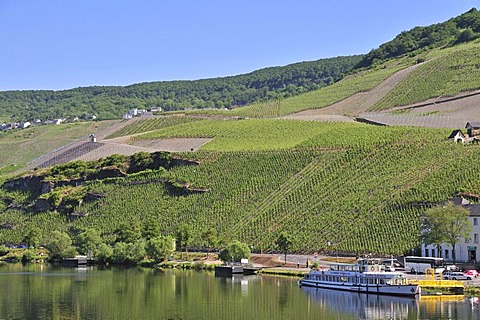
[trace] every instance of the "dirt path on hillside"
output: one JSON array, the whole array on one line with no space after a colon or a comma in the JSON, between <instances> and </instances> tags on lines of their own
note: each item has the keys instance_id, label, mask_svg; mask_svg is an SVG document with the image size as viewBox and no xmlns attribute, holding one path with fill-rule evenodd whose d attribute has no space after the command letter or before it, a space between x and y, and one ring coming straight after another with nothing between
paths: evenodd
<instances>
[{"instance_id":1,"label":"dirt path on hillside","mask_svg":"<svg viewBox=\"0 0 480 320\"><path fill-rule=\"evenodd\" d=\"M348 98L327 107L319 109L313 109L307 110L294 114L282 117L288 119L310 120L327 121L353 121L353 117L356 117L365 112L372 106L383 98L386 94L397 86L414 70L422 64L418 64L399 71L390 76L375 88L367 92L357 93Z\"/></svg>"}]
</instances>

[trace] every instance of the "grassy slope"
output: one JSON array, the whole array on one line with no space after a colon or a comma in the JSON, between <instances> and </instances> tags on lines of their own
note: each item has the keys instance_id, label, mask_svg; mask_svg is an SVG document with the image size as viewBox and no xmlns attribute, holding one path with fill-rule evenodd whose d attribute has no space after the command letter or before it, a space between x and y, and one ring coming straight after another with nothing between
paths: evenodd
<instances>
[{"instance_id":1,"label":"grassy slope","mask_svg":"<svg viewBox=\"0 0 480 320\"><path fill-rule=\"evenodd\" d=\"M479 80L480 72L480 42L475 42L444 49L437 49L427 53L426 58L427 62L412 72L400 85L390 92L380 101L371 108L371 111L385 110L397 106L409 105L427 100L431 98L453 96L462 92L480 89L480 84Z\"/></svg>"},{"instance_id":2,"label":"grassy slope","mask_svg":"<svg viewBox=\"0 0 480 320\"><path fill-rule=\"evenodd\" d=\"M159 129L135 139L147 139L167 137L215 137L200 153L184 155L201 161L201 166L175 168L168 175L196 186L211 189L208 193L183 197L171 197L162 185L153 181L160 173L153 172L129 178L134 181L152 181L145 184L120 183L108 185L97 183L91 188L108 195L98 203L86 204L80 208L87 216L74 222L55 213L27 214L14 208L3 212L0 222L18 225L14 230L0 230L0 241L20 241L29 224L41 227L45 236L54 229L82 228L92 226L102 229L105 234L112 232L123 221L143 221L146 216L158 217L162 233L173 235L180 224L189 222L197 235L213 225L224 240L239 239L259 249L274 249L274 238L281 230L296 235L294 250L317 250L325 247L326 241L332 241L337 250L356 252L402 253L418 245L418 217L427 205L446 200L460 190L480 194L480 182L475 178L480 168L480 147L446 144L445 139L449 132L444 130L413 128L383 128L357 124L339 124L267 119L245 120L206 120L195 122L149 120L134 128L127 127L116 136ZM377 107L383 109L394 106L416 89L435 87L434 94L450 94L472 88L475 78L459 78L463 73L454 66L466 66L470 73L478 68L476 63L462 62L460 57L451 58L449 52L475 59L478 51L475 43L462 46L429 52L427 58L432 59L405 81L398 92L386 97ZM412 63L407 59L390 67L366 71L364 76L352 75L332 86L297 97L269 104L266 113L255 106L235 110L224 114L243 116L271 116L326 106L357 92L368 90L396 71ZM421 81L432 82L431 73L452 71L448 77L434 77L436 86L420 86ZM19 145L23 137L17 136L18 140L7 149Z\"/></svg>"},{"instance_id":3,"label":"grassy slope","mask_svg":"<svg viewBox=\"0 0 480 320\"><path fill-rule=\"evenodd\" d=\"M34 224L41 227L47 235L54 227L63 230L93 226L108 234L125 221L142 223L149 216L156 217L160 224L161 232L173 235L180 224L189 222L197 235L210 227L215 227L224 240L240 239L259 249L274 249L273 243L278 232L286 231L295 236L295 250L304 251L323 249L327 241L333 241L337 250L356 252L402 253L418 244L418 217L428 202L434 203L445 200L458 191L480 193L480 186L475 174L480 168L478 146L461 146L444 142L449 131L437 129L375 127L358 124L341 124L293 121L253 120L238 121L205 121L168 127L172 135L182 132L188 135L208 135L217 137L209 150L184 155L202 161L198 167L180 167L169 171L168 175L197 187L208 188L211 192L183 197L170 197L163 185L154 181L161 173L151 172L131 177L130 181L152 181L141 185L122 182L105 185L97 182L92 189L108 195L96 203L85 204L77 209L88 215L76 221L67 221L66 217L53 213L26 215L17 210L6 210L0 222L18 224L17 229L0 231L0 241L7 239L19 239L28 226ZM458 167L459 158L472 165Z\"/></svg>"},{"instance_id":4,"label":"grassy slope","mask_svg":"<svg viewBox=\"0 0 480 320\"><path fill-rule=\"evenodd\" d=\"M74 141L79 138L87 136L107 124L104 123L89 122L81 122L72 124L40 126L23 129L12 130L5 132L0 132L0 161L0 174L13 170L46 153Z\"/></svg>"}]
</instances>

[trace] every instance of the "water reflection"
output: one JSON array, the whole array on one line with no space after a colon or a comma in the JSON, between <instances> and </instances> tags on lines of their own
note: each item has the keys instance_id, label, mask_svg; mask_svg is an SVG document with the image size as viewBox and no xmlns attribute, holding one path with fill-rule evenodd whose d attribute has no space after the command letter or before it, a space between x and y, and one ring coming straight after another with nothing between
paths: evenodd
<instances>
[{"instance_id":1,"label":"water reflection","mask_svg":"<svg viewBox=\"0 0 480 320\"><path fill-rule=\"evenodd\" d=\"M0 266L0 286L4 293L0 297L0 319L223 319L295 319L320 319L324 320L353 319L480 319L479 300L461 297L423 298L419 300L305 288L298 286L295 279L283 277L251 276L217 277L212 273L204 272L169 270L162 272L146 269L106 268L68 269L49 266L27 265L10 265L6 267Z\"/></svg>"},{"instance_id":2,"label":"water reflection","mask_svg":"<svg viewBox=\"0 0 480 320\"><path fill-rule=\"evenodd\" d=\"M418 308L418 300L410 298L403 298L380 295L374 295L322 289L310 288L302 287L312 303L318 303L334 312L341 314L348 313L362 319L412 319L412 315L417 314Z\"/></svg>"},{"instance_id":3,"label":"water reflection","mask_svg":"<svg viewBox=\"0 0 480 320\"><path fill-rule=\"evenodd\" d=\"M314 304L323 308L327 309L341 317L349 315L361 319L372 319L370 320L383 319L407 320L416 319L432 319L480 320L480 299L475 297L471 298L462 296L423 296L418 299L379 295L364 294L333 290L302 287L303 290L309 301L309 305Z\"/></svg>"}]
</instances>

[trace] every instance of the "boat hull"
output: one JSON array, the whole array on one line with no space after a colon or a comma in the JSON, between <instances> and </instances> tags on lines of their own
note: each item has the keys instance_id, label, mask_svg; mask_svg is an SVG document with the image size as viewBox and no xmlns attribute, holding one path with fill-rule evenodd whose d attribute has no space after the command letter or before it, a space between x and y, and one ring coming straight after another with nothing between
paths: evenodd
<instances>
[{"instance_id":1,"label":"boat hull","mask_svg":"<svg viewBox=\"0 0 480 320\"><path fill-rule=\"evenodd\" d=\"M387 285L364 284L340 283L342 284L303 279L298 282L302 286L346 291L363 293L389 295L410 297L414 297L420 295L421 291L420 287L416 285L393 285L385 284Z\"/></svg>"}]
</instances>

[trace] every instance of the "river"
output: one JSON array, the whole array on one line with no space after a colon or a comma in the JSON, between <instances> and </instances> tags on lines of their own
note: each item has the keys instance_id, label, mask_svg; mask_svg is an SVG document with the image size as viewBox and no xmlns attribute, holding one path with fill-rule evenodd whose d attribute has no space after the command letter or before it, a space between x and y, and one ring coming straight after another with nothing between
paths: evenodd
<instances>
[{"instance_id":1,"label":"river","mask_svg":"<svg viewBox=\"0 0 480 320\"><path fill-rule=\"evenodd\" d=\"M371 295L298 287L296 279L284 277L263 276L217 277L211 272L168 270L164 272L149 269L129 268L109 268L103 269L92 267L82 269L66 268L37 264L23 266L19 264L0 264L0 319L232 319L423 319L480 319L480 305L477 299L458 297L446 297L411 299Z\"/></svg>"}]
</instances>

